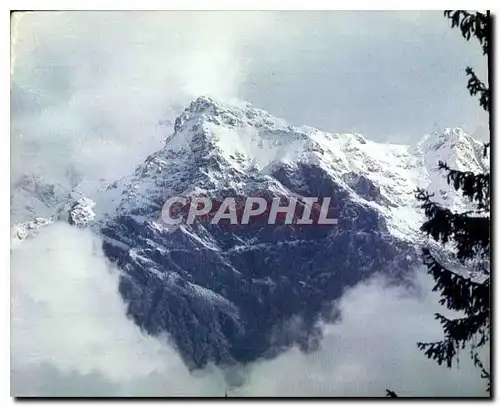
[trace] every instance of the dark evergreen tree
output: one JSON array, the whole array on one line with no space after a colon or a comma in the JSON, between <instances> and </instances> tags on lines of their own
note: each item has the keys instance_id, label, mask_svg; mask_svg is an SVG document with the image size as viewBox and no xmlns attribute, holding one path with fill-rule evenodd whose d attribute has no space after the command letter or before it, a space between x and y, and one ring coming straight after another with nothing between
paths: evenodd
<instances>
[{"instance_id":1,"label":"dark evergreen tree","mask_svg":"<svg viewBox=\"0 0 500 407\"><path fill-rule=\"evenodd\" d=\"M458 261L471 267L469 275L451 270L450 262L446 264L427 248L423 250L424 262L435 281L433 291L440 292L440 304L451 310L460 311L464 317L451 319L439 313L434 316L442 325L444 337L441 341L426 343L420 342L416 345L423 351L427 357L451 368L454 362L458 363L458 352L469 345L471 358L480 371L481 377L487 379L487 391L490 391L490 374L488 369L479 358L479 348L489 344L491 307L490 296L490 173L475 174L470 172L464 172L448 167L446 163L439 162L437 166L447 174L447 182L474 204L474 210L463 213L455 213L433 201L432 196L423 190L417 190L417 199L421 201L426 220L420 229L440 244L450 244ZM445 11L445 17L450 18L452 27L459 27L465 40L476 38L482 47L483 54L489 56L490 16L479 12L455 11ZM479 96L479 105L489 113L491 97L489 87L477 77L471 67L466 67L466 73L469 78L467 86L471 96ZM489 142L485 147L484 154L486 158L489 151Z\"/></svg>"},{"instance_id":2,"label":"dark evergreen tree","mask_svg":"<svg viewBox=\"0 0 500 407\"><path fill-rule=\"evenodd\" d=\"M386 397L389 398L396 398L398 397L396 393L395 392L388 389L386 389Z\"/></svg>"}]
</instances>

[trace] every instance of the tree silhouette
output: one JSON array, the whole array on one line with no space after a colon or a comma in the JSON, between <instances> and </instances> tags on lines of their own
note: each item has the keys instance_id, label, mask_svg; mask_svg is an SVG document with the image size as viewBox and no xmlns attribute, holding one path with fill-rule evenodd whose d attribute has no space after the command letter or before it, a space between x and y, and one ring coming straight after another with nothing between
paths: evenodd
<instances>
[{"instance_id":1,"label":"tree silhouette","mask_svg":"<svg viewBox=\"0 0 500 407\"><path fill-rule=\"evenodd\" d=\"M396 398L398 397L396 393L395 392L388 389L386 389L386 397L389 398Z\"/></svg>"},{"instance_id":2,"label":"tree silhouette","mask_svg":"<svg viewBox=\"0 0 500 407\"><path fill-rule=\"evenodd\" d=\"M443 15L451 20L451 28L459 27L463 36L467 41L475 37L479 42L483 51L483 55L489 56L489 40L491 33L491 20L488 11L486 14L479 12L472 13L464 10L446 10ZM476 75L471 67L466 67L466 73L469 78L467 88L472 96L479 94L479 98L480 106L489 113L490 109L489 103L490 97L490 90Z\"/></svg>"},{"instance_id":3,"label":"tree silhouette","mask_svg":"<svg viewBox=\"0 0 500 407\"><path fill-rule=\"evenodd\" d=\"M472 203L474 210L462 213L455 213L433 201L432 196L422 189L417 190L417 198L421 203L426 219L420 229L438 243L451 245L454 250L454 256L458 261L471 267L470 275L452 271L450 266L441 260L427 248L423 250L424 263L435 282L433 290L440 293L440 304L451 310L459 311L465 316L458 318L450 319L439 313L434 314L443 329L444 338L440 341L425 343L420 341L417 345L428 358L433 359L440 365L445 363L448 368L452 367L454 361L458 363L458 352L470 345L470 355L475 365L479 368L482 378L487 379L487 391L490 391L491 382L490 373L478 356L479 348L489 344L490 332L490 314L491 310L490 297L490 173L475 174L450 168L445 162L438 162L439 169L447 173L447 182ZM448 10L443 14L451 20L451 28L459 27L463 36L467 41L474 37L478 40L483 50L483 55L489 56L490 16L479 12L455 11ZM478 96L480 105L485 111L490 112L491 100L490 89L477 76L471 67L466 67L466 74L469 78L467 87L472 97ZM488 157L489 143L485 145L484 156Z\"/></svg>"}]
</instances>

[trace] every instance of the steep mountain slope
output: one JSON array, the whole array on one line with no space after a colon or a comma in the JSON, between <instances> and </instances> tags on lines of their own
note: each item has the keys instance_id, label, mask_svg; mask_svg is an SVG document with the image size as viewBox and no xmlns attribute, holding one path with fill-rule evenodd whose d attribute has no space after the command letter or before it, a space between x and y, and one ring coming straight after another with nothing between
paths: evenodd
<instances>
[{"instance_id":1,"label":"steep mountain slope","mask_svg":"<svg viewBox=\"0 0 500 407\"><path fill-rule=\"evenodd\" d=\"M36 235L39 228L44 227L52 223L54 219L64 213L65 204L68 200L69 192L61 185L49 183L39 175L31 175L25 174L11 184L11 194L10 198L11 210L11 248L15 249L22 241L28 237Z\"/></svg>"},{"instance_id":2,"label":"steep mountain slope","mask_svg":"<svg viewBox=\"0 0 500 407\"><path fill-rule=\"evenodd\" d=\"M84 197L78 185L72 189L57 183L50 183L41 176L36 174L25 174L12 183L10 200L11 208L11 248L15 249L24 239L36 235L39 228L47 226L58 220L66 220L75 225L84 226L93 218L94 214L92 210L93 202Z\"/></svg>"},{"instance_id":3,"label":"steep mountain slope","mask_svg":"<svg viewBox=\"0 0 500 407\"><path fill-rule=\"evenodd\" d=\"M433 159L455 157L476 147L476 142L458 130L427 139L416 149L401 145L384 145L372 142L357 134L333 134L306 127L295 128L263 111L245 103L227 105L202 97L192 103L175 122L175 131L166 141L163 149L153 154L130 175L113 184L96 199L99 230L105 238L104 251L125 273L119 289L129 305L128 311L139 326L154 334L166 331L170 334L188 363L202 365L211 360L222 363L245 361L272 354L296 341L308 350L317 343L316 320L329 315L329 303L340 296L343 289L377 272L402 277L418 260L418 228L422 219L413 194L417 186L431 186L443 194L450 192L445 180L433 175ZM264 222L241 225L197 223L183 226L173 232L165 227L160 218L161 207L167 198L180 195L187 196L205 195L213 198L259 196L331 197L339 225L327 227L287 225L269 225ZM438 144L450 133L466 145ZM291 320L300 321L292 330L286 328Z\"/></svg>"},{"instance_id":4,"label":"steep mountain slope","mask_svg":"<svg viewBox=\"0 0 500 407\"><path fill-rule=\"evenodd\" d=\"M14 224L31 221L36 217L42 217L49 218L62 211L64 206L68 199L69 191L59 184L53 184L48 182L39 175L31 175L25 174L17 180L11 186L11 223Z\"/></svg>"},{"instance_id":5,"label":"steep mountain slope","mask_svg":"<svg viewBox=\"0 0 500 407\"><path fill-rule=\"evenodd\" d=\"M375 143L358 134L332 134L308 127L294 127L264 111L242 102L228 104L201 97L191 103L175 122L174 133L167 138L162 149L152 154L130 174L90 197L95 203L80 199L66 208L75 210L68 218L80 226L88 225L103 236L103 251L123 272L119 289L128 305L128 312L138 325L152 334L168 333L189 365L201 366L210 361L221 363L243 362L275 354L293 343L299 343L305 351L314 348L319 341L318 318L331 318L330 304L347 288L378 271L400 279L419 261L420 225L423 219L414 195L417 186L430 189L440 201L459 209L467 207L436 170L438 160L476 172L488 168L480 154L482 145L459 129L425 137L416 147ZM167 199L174 196L192 197L203 195L219 201L226 197L311 197L332 197L331 209L338 220L338 225L270 225L261 220L245 225L233 225L223 221L215 226L202 220L173 230L161 221L161 209Z\"/></svg>"},{"instance_id":6,"label":"steep mountain slope","mask_svg":"<svg viewBox=\"0 0 500 407\"><path fill-rule=\"evenodd\" d=\"M416 153L420 158L421 168L426 171L423 178L427 180L426 190L430 193L435 193L435 201L455 211L464 211L472 209L471 205L456 194L453 188L444 182L443 173L437 169L439 161L447 163L450 168L477 173L481 173L489 171L489 161L484 158L484 145L465 133L460 129L446 129L443 133L428 135L423 138L417 146Z\"/></svg>"}]
</instances>

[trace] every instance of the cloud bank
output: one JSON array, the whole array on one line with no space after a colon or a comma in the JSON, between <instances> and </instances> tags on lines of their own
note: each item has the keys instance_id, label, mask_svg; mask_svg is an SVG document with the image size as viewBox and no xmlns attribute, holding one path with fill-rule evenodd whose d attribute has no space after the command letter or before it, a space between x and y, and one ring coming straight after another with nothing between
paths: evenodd
<instances>
[{"instance_id":1,"label":"cloud bank","mask_svg":"<svg viewBox=\"0 0 500 407\"><path fill-rule=\"evenodd\" d=\"M16 395L155 395L168 393L172 395L221 394L223 380L218 380L216 374L196 379L190 374L178 355L168 343L168 338L153 338L142 333L134 323L126 318L126 309L118 291L118 271L109 267L101 250L100 241L87 230L82 231L65 224L55 224L44 229L37 238L25 242L12 254L11 295L11 348L12 392Z\"/></svg>"},{"instance_id":2,"label":"cloud bank","mask_svg":"<svg viewBox=\"0 0 500 407\"><path fill-rule=\"evenodd\" d=\"M37 12L17 14L13 28L12 53L12 178L24 172L39 172L49 179L64 180L67 169L76 169L92 180L101 179L114 180L129 172L150 153L159 148L171 129L169 123L189 101L202 94L223 98L241 98L299 125L309 125L336 132L355 131L377 140L408 143L428 132L448 127L461 126L480 137L486 137L487 119L466 89L465 65L473 65L481 77L486 76L486 62L475 43L466 43L439 12L171 12Z\"/></svg>"},{"instance_id":3,"label":"cloud bank","mask_svg":"<svg viewBox=\"0 0 500 407\"><path fill-rule=\"evenodd\" d=\"M38 13L22 13L14 32L13 52L15 56L12 81L12 168L14 176L22 172L37 171L48 177L63 177L69 165L74 167L88 178L119 178L161 145L172 128L164 122L172 119L187 103L201 94L227 98L235 95L245 68L243 59L238 54L248 41L259 39L259 27L267 22L265 18L244 18L241 14L187 13L142 13L118 12Z\"/></svg>"},{"instance_id":4,"label":"cloud bank","mask_svg":"<svg viewBox=\"0 0 500 407\"><path fill-rule=\"evenodd\" d=\"M125 314L125 306L118 292L118 272L105 261L99 238L88 231L57 223L42 229L36 238L27 240L12 252L11 291L11 384L13 395L69 396L223 396L226 391L230 397L251 396L384 396L386 388L394 389L402 396L485 396L485 383L471 364L466 353L461 357L459 369L446 369L427 359L415 346L415 341L440 339L441 329L431 315L437 310L437 296L430 291L432 281L423 273L417 273L412 288L390 285L379 276L349 289L335 305L341 317L337 323L322 326L324 337L318 351L306 355L294 347L272 360L261 360L248 365L225 368L210 367L189 373L168 337L154 338L142 332ZM489 354L484 354L483 359L489 362Z\"/></svg>"}]
</instances>

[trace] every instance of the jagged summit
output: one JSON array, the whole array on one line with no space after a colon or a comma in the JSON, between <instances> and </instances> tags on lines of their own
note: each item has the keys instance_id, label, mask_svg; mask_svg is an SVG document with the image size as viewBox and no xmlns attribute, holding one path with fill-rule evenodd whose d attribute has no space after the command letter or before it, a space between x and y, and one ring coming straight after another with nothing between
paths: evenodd
<instances>
[{"instance_id":1,"label":"jagged summit","mask_svg":"<svg viewBox=\"0 0 500 407\"><path fill-rule=\"evenodd\" d=\"M208 121L218 124L225 124L229 126L240 126L248 125L259 128L267 128L284 129L290 127L285 120L276 118L266 111L258 108L247 102L234 100L230 102L224 102L218 101L206 96L201 96L193 101L175 121L174 130L176 131L187 121L191 119L195 116L202 117Z\"/></svg>"},{"instance_id":2,"label":"jagged summit","mask_svg":"<svg viewBox=\"0 0 500 407\"><path fill-rule=\"evenodd\" d=\"M97 221L112 217L117 213L143 213L143 208L159 203L174 194L194 194L202 192L232 191L242 195L250 194L258 186L285 193L288 189L275 174L292 174L301 166L315 166L365 204L375 206L387 219L390 230L403 236L416 235L421 218L414 195L416 187L426 188L435 193L438 199L457 208L465 208L463 202L449 186L437 169L437 161L446 161L450 166L475 172L484 171L489 166L482 156L482 144L460 129L446 129L442 132L425 135L415 147L398 144L377 143L355 133L329 133L307 126L295 127L263 110L243 101L219 101L206 96L201 96L189 104L175 121L174 132L166 138L164 147L151 155L130 174L111 184L105 191L89 197L95 201ZM51 207L60 207L71 191L46 183L42 178L26 176L15 185L12 197L14 221L28 221L37 216L51 217ZM363 190L377 191L367 195L359 192L360 184ZM299 178L292 180L298 184L305 181ZM370 198L374 194L378 196L377 200Z\"/></svg>"},{"instance_id":3,"label":"jagged summit","mask_svg":"<svg viewBox=\"0 0 500 407\"><path fill-rule=\"evenodd\" d=\"M459 128L447 129L439 133L434 133L424 136L418 145L422 155L425 155L428 161L433 160L436 167L438 161L447 162L450 166L460 170L471 171L476 173L485 171L489 166L488 160L485 160L484 153L484 144L469 135Z\"/></svg>"},{"instance_id":4,"label":"jagged summit","mask_svg":"<svg viewBox=\"0 0 500 407\"><path fill-rule=\"evenodd\" d=\"M175 194L217 193L223 191L245 196L262 187L286 194L289 187L275 174L293 174L302 166L314 166L351 193L354 198L379 210L387 220L389 229L402 237L411 238L417 234L421 219L414 193L417 187L427 188L460 202L441 175L435 169L439 160L459 164L476 172L483 168L478 154L481 144L459 129L447 129L443 133L425 136L416 148L399 144L377 143L355 133L329 133L308 126L296 127L246 102L220 102L208 97L202 96L193 101L175 121L174 132L166 139L164 147L151 155L130 175L110 186L106 194L96 199L98 216L113 216L114 212L142 214L144 207L156 205ZM358 191L351 180L360 178L366 190L377 191L378 200L369 199ZM296 177L292 182L299 184L305 181Z\"/></svg>"},{"instance_id":5,"label":"jagged summit","mask_svg":"<svg viewBox=\"0 0 500 407\"><path fill-rule=\"evenodd\" d=\"M356 133L346 133L342 134L326 132L307 126L293 127L283 119L274 117L269 113L246 102L220 102L206 96L202 96L192 102L176 120L173 134L166 139L165 151L185 151L189 146L196 151L200 146L214 150L226 159L235 153L248 157L255 162L264 161L292 161L304 159L304 153L311 152L321 153L326 152L331 156L337 156L342 171L350 170L351 164L359 168L353 156L357 155L361 158L374 159L382 150L405 151L414 156L430 155L433 160L436 154L441 158L467 164L472 156L476 169L482 168L481 158L475 155L483 145L459 128L446 129L442 132L424 135L416 148L399 144L378 143L366 139L363 135ZM311 160L322 154L309 154Z\"/></svg>"},{"instance_id":6,"label":"jagged summit","mask_svg":"<svg viewBox=\"0 0 500 407\"><path fill-rule=\"evenodd\" d=\"M452 186L448 185L444 177L444 173L438 169L438 162L445 162L449 167L463 171L470 171L474 173L483 173L489 171L489 159L484 156L484 144L469 135L459 128L447 128L443 132L430 134L423 137L417 146L415 154L420 158L419 167L421 170L418 174L428 182L425 185L428 192L434 194L434 200L439 203L455 211L465 211L472 210L474 206L458 195Z\"/></svg>"}]
</instances>

